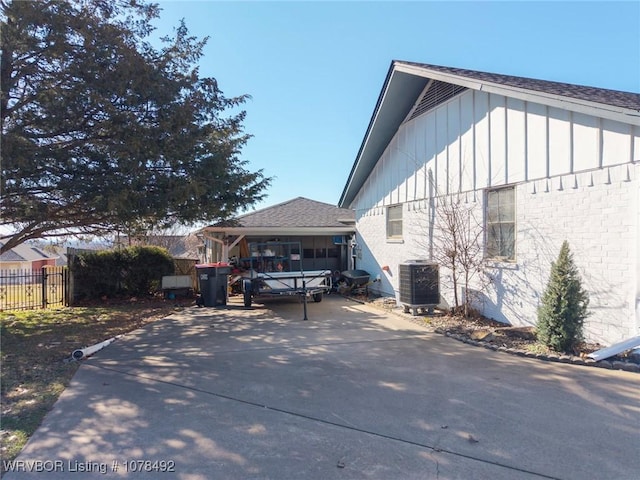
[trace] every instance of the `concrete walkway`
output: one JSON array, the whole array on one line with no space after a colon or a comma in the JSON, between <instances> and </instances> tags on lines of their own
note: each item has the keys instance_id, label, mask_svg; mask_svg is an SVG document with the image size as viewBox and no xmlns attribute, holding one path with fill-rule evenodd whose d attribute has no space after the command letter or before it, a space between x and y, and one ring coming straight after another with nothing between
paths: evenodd
<instances>
[{"instance_id":1,"label":"concrete walkway","mask_svg":"<svg viewBox=\"0 0 640 480\"><path fill-rule=\"evenodd\" d=\"M303 306L294 300L245 308L234 302L224 309L193 308L151 324L122 338L84 362L69 386L4 478L101 479L107 478L214 479L577 479L636 479L640 477L640 374L542 362L471 346L436 334L400 317L330 295L322 303L308 305L308 321L303 321Z\"/></svg>"}]
</instances>

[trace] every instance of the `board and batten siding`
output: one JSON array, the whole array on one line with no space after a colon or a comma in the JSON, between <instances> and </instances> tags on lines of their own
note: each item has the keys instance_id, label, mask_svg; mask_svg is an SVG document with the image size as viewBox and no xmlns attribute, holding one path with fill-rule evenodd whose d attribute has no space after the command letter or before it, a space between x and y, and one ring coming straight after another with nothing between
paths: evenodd
<instances>
[{"instance_id":1,"label":"board and batten siding","mask_svg":"<svg viewBox=\"0 0 640 480\"><path fill-rule=\"evenodd\" d=\"M353 203L356 210L414 201L429 198L428 169L432 170L439 195L464 192L576 173L640 161L640 127L507 97L473 90L468 90L432 110L401 125Z\"/></svg>"},{"instance_id":2,"label":"board and batten siding","mask_svg":"<svg viewBox=\"0 0 640 480\"><path fill-rule=\"evenodd\" d=\"M488 271L494 278L493 285L483 293L482 310L490 317L516 325L533 325L552 261L556 259L563 239L568 240L590 296L592 313L585 325L589 340L611 343L640 333L640 127L486 92L468 90L429 111L402 124L353 201L360 246L358 265L380 279L375 288L385 295L398 295L398 264L413 258L429 258L424 238L429 219L429 199L433 196L461 194L466 201L476 202L478 218L483 219L484 191L511 184L516 187L516 262L509 264L488 264ZM401 243L386 240L386 206L403 204L404 233ZM390 273L381 269L390 265Z\"/></svg>"}]
</instances>

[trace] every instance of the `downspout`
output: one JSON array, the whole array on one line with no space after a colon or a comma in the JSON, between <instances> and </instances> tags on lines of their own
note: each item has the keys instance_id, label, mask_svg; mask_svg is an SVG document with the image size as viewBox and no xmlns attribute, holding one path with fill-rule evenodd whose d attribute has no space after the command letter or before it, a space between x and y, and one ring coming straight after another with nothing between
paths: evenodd
<instances>
[{"instance_id":1,"label":"downspout","mask_svg":"<svg viewBox=\"0 0 640 480\"><path fill-rule=\"evenodd\" d=\"M77 361L84 359L90 356L109 345L118 338L121 336L119 335L94 345L86 347L82 349L77 349L72 352L71 359Z\"/></svg>"},{"instance_id":2,"label":"downspout","mask_svg":"<svg viewBox=\"0 0 640 480\"><path fill-rule=\"evenodd\" d=\"M211 239L221 244L221 258L218 259L218 261L223 262L227 262L229 259L229 254L230 250L236 246L246 235L240 235L239 237L230 244L229 244L226 235L224 240L213 238Z\"/></svg>"},{"instance_id":3,"label":"downspout","mask_svg":"<svg viewBox=\"0 0 640 480\"><path fill-rule=\"evenodd\" d=\"M430 167L428 170L429 206L428 213L429 217L428 224L428 233L429 241L428 239L429 253L429 260L433 260L434 252L434 234L435 212L435 187L432 169Z\"/></svg>"},{"instance_id":4,"label":"downspout","mask_svg":"<svg viewBox=\"0 0 640 480\"><path fill-rule=\"evenodd\" d=\"M229 247L227 246L225 241L217 238L213 236L206 235L206 233L204 234L205 246L205 257L203 261L211 263L215 261L222 261L222 258L228 258ZM213 252L210 259L208 253L209 242L214 242L221 245L221 255L217 259L217 260L213 258L214 254L212 246L211 251Z\"/></svg>"},{"instance_id":5,"label":"downspout","mask_svg":"<svg viewBox=\"0 0 640 480\"><path fill-rule=\"evenodd\" d=\"M636 228L635 238L636 250L636 260L635 299L635 322L636 334L640 335L640 176L638 173L639 168L637 164L635 166L635 181L636 185L635 192L636 192L634 206L635 210Z\"/></svg>"}]
</instances>

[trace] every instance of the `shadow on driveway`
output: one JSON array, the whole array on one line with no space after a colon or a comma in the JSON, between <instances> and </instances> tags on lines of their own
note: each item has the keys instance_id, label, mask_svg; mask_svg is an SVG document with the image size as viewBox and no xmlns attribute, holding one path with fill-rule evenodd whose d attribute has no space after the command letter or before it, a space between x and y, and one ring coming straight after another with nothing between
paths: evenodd
<instances>
[{"instance_id":1,"label":"shadow on driveway","mask_svg":"<svg viewBox=\"0 0 640 480\"><path fill-rule=\"evenodd\" d=\"M70 385L25 448L7 479L31 478L43 473L33 471L39 466L48 469L47 478L74 478L68 474L82 472L82 478L251 479L444 479L451 478L534 479L636 478L640 467L640 387L638 374L535 361L470 346L433 333L405 319L331 295L321 302L308 304L308 320L304 322L302 306L296 299L257 305L249 309L233 301L225 308L193 308L151 324L124 337L84 362Z\"/></svg>"}]
</instances>

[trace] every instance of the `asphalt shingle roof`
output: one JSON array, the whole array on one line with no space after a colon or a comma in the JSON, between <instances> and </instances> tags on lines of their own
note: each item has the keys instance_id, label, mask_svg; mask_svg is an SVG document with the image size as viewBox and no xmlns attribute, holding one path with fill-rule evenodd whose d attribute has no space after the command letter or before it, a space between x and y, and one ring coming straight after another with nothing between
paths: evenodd
<instances>
[{"instance_id":1,"label":"asphalt shingle roof","mask_svg":"<svg viewBox=\"0 0 640 480\"><path fill-rule=\"evenodd\" d=\"M443 73L461 76L481 81L494 83L507 86L520 88L587 101L640 111L640 94L579 85L500 74L420 63L403 61L396 61L396 63L424 68Z\"/></svg>"},{"instance_id":2,"label":"asphalt shingle roof","mask_svg":"<svg viewBox=\"0 0 640 480\"><path fill-rule=\"evenodd\" d=\"M302 197L298 197L291 200L260 210L239 216L237 220L239 226L252 228L261 227L344 227L345 223L339 220L355 221L355 211L348 209L340 208L336 206Z\"/></svg>"},{"instance_id":3,"label":"asphalt shingle roof","mask_svg":"<svg viewBox=\"0 0 640 480\"><path fill-rule=\"evenodd\" d=\"M33 261L56 258L56 257L47 254L38 248L27 244L23 243L5 252L0 256L0 260L8 262L11 261L17 261L22 262ZM0 245L4 245L4 243L0 241Z\"/></svg>"}]
</instances>

